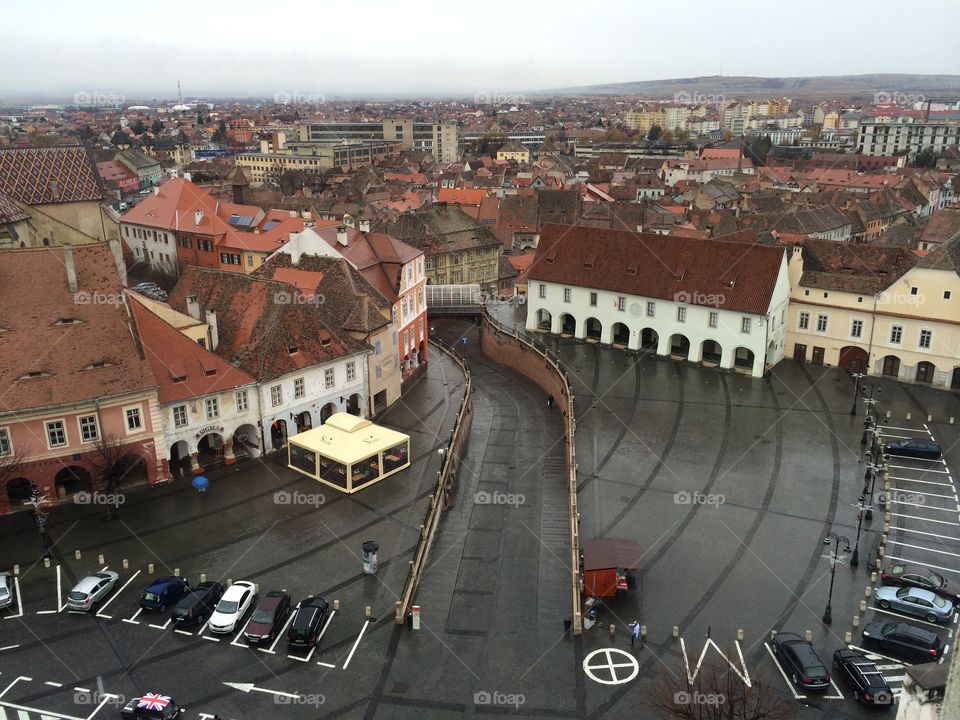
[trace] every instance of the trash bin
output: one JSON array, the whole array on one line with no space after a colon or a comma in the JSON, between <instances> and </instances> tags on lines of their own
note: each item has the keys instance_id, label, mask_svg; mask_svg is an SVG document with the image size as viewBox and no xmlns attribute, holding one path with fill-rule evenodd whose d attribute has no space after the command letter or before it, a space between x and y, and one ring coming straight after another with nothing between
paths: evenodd
<instances>
[{"instance_id":1,"label":"trash bin","mask_svg":"<svg viewBox=\"0 0 960 720\"><path fill-rule=\"evenodd\" d=\"M365 541L362 546L362 562L364 574L376 574L378 567L378 563L377 552L379 548L378 542L370 541Z\"/></svg>"}]
</instances>

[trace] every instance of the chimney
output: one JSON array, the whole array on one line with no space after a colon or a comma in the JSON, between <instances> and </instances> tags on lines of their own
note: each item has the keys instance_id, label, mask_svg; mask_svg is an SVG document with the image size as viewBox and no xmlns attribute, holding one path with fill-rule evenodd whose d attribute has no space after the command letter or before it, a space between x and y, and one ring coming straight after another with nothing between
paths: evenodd
<instances>
[{"instance_id":1,"label":"chimney","mask_svg":"<svg viewBox=\"0 0 960 720\"><path fill-rule=\"evenodd\" d=\"M347 228L344 226L337 226L337 243L344 247L348 246L348 241Z\"/></svg>"},{"instance_id":2,"label":"chimney","mask_svg":"<svg viewBox=\"0 0 960 720\"><path fill-rule=\"evenodd\" d=\"M122 285L126 286L127 282L126 265L122 253L119 240L115 239L110 239L108 243L111 252L113 256L114 262L120 278Z\"/></svg>"},{"instance_id":3,"label":"chimney","mask_svg":"<svg viewBox=\"0 0 960 720\"><path fill-rule=\"evenodd\" d=\"M56 179L50 179L48 185L51 194L52 200L56 202L60 200L60 192L58 183Z\"/></svg>"},{"instance_id":4,"label":"chimney","mask_svg":"<svg viewBox=\"0 0 960 720\"><path fill-rule=\"evenodd\" d=\"M63 246L64 256L64 261L66 269L69 291L72 293L78 293L78 284L73 253L72 247L69 243Z\"/></svg>"},{"instance_id":5,"label":"chimney","mask_svg":"<svg viewBox=\"0 0 960 720\"><path fill-rule=\"evenodd\" d=\"M200 321L200 312L198 298L194 295L187 296L187 314L196 320Z\"/></svg>"},{"instance_id":6,"label":"chimney","mask_svg":"<svg viewBox=\"0 0 960 720\"><path fill-rule=\"evenodd\" d=\"M370 233L370 220L361 220L359 224L359 228L360 232L365 233Z\"/></svg>"},{"instance_id":7,"label":"chimney","mask_svg":"<svg viewBox=\"0 0 960 720\"><path fill-rule=\"evenodd\" d=\"M219 343L217 318L215 310L211 309L206 309L206 321L208 325L208 346L211 351L215 351Z\"/></svg>"},{"instance_id":8,"label":"chimney","mask_svg":"<svg viewBox=\"0 0 960 720\"><path fill-rule=\"evenodd\" d=\"M204 216L204 212L200 210L196 210L198 211L195 211L195 222L196 226L199 226Z\"/></svg>"}]
</instances>

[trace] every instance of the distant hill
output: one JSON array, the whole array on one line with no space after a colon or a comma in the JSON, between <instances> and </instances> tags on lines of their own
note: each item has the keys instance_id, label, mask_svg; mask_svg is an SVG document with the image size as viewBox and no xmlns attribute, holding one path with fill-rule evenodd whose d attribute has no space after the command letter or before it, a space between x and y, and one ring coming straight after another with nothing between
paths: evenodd
<instances>
[{"instance_id":1,"label":"distant hill","mask_svg":"<svg viewBox=\"0 0 960 720\"><path fill-rule=\"evenodd\" d=\"M960 97L960 75L872 74L831 76L793 77L712 76L604 84L548 90L536 93L542 95L633 95L662 98L684 93L691 97L704 97L706 103L718 96L729 97L767 96L771 97L868 96L886 92L942 100Z\"/></svg>"}]
</instances>

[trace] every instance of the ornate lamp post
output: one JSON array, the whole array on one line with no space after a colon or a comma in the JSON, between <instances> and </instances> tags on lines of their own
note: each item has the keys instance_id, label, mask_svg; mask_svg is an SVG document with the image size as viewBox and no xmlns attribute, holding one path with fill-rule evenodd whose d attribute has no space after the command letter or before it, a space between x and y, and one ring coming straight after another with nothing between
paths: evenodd
<instances>
[{"instance_id":1,"label":"ornate lamp post","mask_svg":"<svg viewBox=\"0 0 960 720\"><path fill-rule=\"evenodd\" d=\"M830 531L823 540L823 544L827 545L834 544L834 548L830 556L830 579L827 604L822 618L822 622L828 625L832 623L832 593L834 585L835 571L836 564L839 560L839 549L841 540L845 543L844 552L850 552L851 548L849 539L843 536Z\"/></svg>"}]
</instances>

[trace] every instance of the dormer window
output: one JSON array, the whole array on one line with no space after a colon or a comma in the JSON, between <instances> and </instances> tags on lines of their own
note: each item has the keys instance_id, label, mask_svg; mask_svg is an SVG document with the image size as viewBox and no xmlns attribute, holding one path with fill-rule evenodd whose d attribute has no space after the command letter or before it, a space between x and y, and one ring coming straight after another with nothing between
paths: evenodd
<instances>
[{"instance_id":1,"label":"dormer window","mask_svg":"<svg viewBox=\"0 0 960 720\"><path fill-rule=\"evenodd\" d=\"M75 318L59 318L53 325L60 326L73 325L82 324L82 320Z\"/></svg>"},{"instance_id":2,"label":"dormer window","mask_svg":"<svg viewBox=\"0 0 960 720\"><path fill-rule=\"evenodd\" d=\"M297 353L298 351L298 346L295 344L289 344L287 350L288 350L288 354L293 355Z\"/></svg>"},{"instance_id":3,"label":"dormer window","mask_svg":"<svg viewBox=\"0 0 960 720\"><path fill-rule=\"evenodd\" d=\"M52 373L45 371L31 371L21 375L16 379L21 380L25 380L41 378L50 377Z\"/></svg>"},{"instance_id":4,"label":"dormer window","mask_svg":"<svg viewBox=\"0 0 960 720\"><path fill-rule=\"evenodd\" d=\"M117 364L107 360L100 360L89 364L83 368L84 371L100 369L113 367Z\"/></svg>"}]
</instances>

